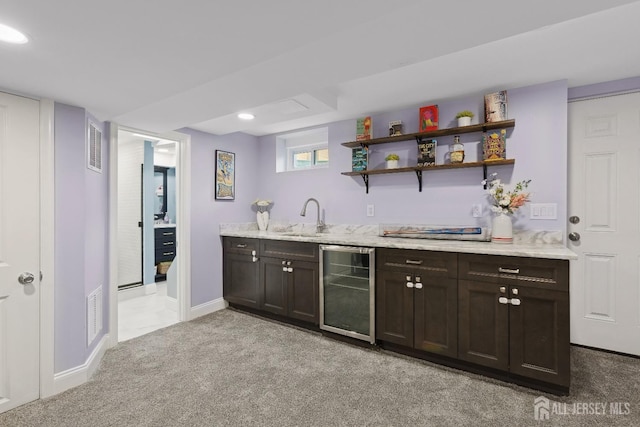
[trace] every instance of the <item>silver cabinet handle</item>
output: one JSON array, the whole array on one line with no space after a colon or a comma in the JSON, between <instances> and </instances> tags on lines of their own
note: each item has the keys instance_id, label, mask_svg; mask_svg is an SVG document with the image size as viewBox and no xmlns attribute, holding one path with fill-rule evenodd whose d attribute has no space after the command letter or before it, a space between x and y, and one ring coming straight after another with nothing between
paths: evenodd
<instances>
[{"instance_id":1,"label":"silver cabinet handle","mask_svg":"<svg viewBox=\"0 0 640 427\"><path fill-rule=\"evenodd\" d=\"M34 282L35 278L34 274L33 274L29 272L24 272L18 276L18 280L22 285L26 285L30 284Z\"/></svg>"},{"instance_id":2,"label":"silver cabinet handle","mask_svg":"<svg viewBox=\"0 0 640 427\"><path fill-rule=\"evenodd\" d=\"M519 268L515 269L510 269L499 267L499 269L498 269L500 273L515 274L519 274Z\"/></svg>"},{"instance_id":3,"label":"silver cabinet handle","mask_svg":"<svg viewBox=\"0 0 640 427\"><path fill-rule=\"evenodd\" d=\"M519 292L517 288L516 288L512 289L513 296L514 295L518 295Z\"/></svg>"},{"instance_id":4,"label":"silver cabinet handle","mask_svg":"<svg viewBox=\"0 0 640 427\"><path fill-rule=\"evenodd\" d=\"M286 266L286 262L284 259L282 262L283 267L285 264Z\"/></svg>"},{"instance_id":5,"label":"silver cabinet handle","mask_svg":"<svg viewBox=\"0 0 640 427\"><path fill-rule=\"evenodd\" d=\"M499 289L501 294L502 292L503 294L506 293L506 287L502 286Z\"/></svg>"},{"instance_id":6,"label":"silver cabinet handle","mask_svg":"<svg viewBox=\"0 0 640 427\"><path fill-rule=\"evenodd\" d=\"M252 252L252 262L254 262L254 263L258 261L258 258L256 256L256 252L254 249Z\"/></svg>"},{"instance_id":7,"label":"silver cabinet handle","mask_svg":"<svg viewBox=\"0 0 640 427\"><path fill-rule=\"evenodd\" d=\"M501 304L509 304L510 300L508 298L504 297L499 297L498 302Z\"/></svg>"},{"instance_id":8,"label":"silver cabinet handle","mask_svg":"<svg viewBox=\"0 0 640 427\"><path fill-rule=\"evenodd\" d=\"M517 306L521 305L521 300L516 298L512 298L514 299L511 299L510 303L515 306Z\"/></svg>"},{"instance_id":9,"label":"silver cabinet handle","mask_svg":"<svg viewBox=\"0 0 640 427\"><path fill-rule=\"evenodd\" d=\"M237 244L237 246L236 244L237 248L246 248L247 246L247 244Z\"/></svg>"},{"instance_id":10,"label":"silver cabinet handle","mask_svg":"<svg viewBox=\"0 0 640 427\"><path fill-rule=\"evenodd\" d=\"M410 281L409 280L406 284L407 288L412 288L414 287L414 283Z\"/></svg>"},{"instance_id":11,"label":"silver cabinet handle","mask_svg":"<svg viewBox=\"0 0 640 427\"><path fill-rule=\"evenodd\" d=\"M293 268L292 267L288 267L287 270L289 273L293 272Z\"/></svg>"},{"instance_id":12,"label":"silver cabinet handle","mask_svg":"<svg viewBox=\"0 0 640 427\"><path fill-rule=\"evenodd\" d=\"M163 255L174 255L174 252L163 252Z\"/></svg>"},{"instance_id":13,"label":"silver cabinet handle","mask_svg":"<svg viewBox=\"0 0 640 427\"><path fill-rule=\"evenodd\" d=\"M416 282L418 283L414 283L416 284L414 285L416 289L421 289L423 288L423 284L419 282Z\"/></svg>"},{"instance_id":14,"label":"silver cabinet handle","mask_svg":"<svg viewBox=\"0 0 640 427\"><path fill-rule=\"evenodd\" d=\"M421 260L412 260L406 259L405 262L406 264L415 265L422 265L423 261Z\"/></svg>"},{"instance_id":15,"label":"silver cabinet handle","mask_svg":"<svg viewBox=\"0 0 640 427\"><path fill-rule=\"evenodd\" d=\"M287 272L288 270L289 269L285 266L283 266L282 269L283 272Z\"/></svg>"},{"instance_id":16,"label":"silver cabinet handle","mask_svg":"<svg viewBox=\"0 0 640 427\"><path fill-rule=\"evenodd\" d=\"M164 247L165 246L169 246L174 244L174 242L172 241L170 242L163 242Z\"/></svg>"},{"instance_id":17,"label":"silver cabinet handle","mask_svg":"<svg viewBox=\"0 0 640 427\"><path fill-rule=\"evenodd\" d=\"M172 232L163 232L162 235L165 236L171 236L175 234Z\"/></svg>"}]
</instances>

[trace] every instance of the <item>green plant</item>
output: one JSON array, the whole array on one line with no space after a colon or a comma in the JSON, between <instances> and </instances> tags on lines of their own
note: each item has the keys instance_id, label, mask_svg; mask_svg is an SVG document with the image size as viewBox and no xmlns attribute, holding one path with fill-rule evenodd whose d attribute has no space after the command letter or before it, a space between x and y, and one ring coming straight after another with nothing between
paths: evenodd
<instances>
[{"instance_id":1,"label":"green plant","mask_svg":"<svg viewBox=\"0 0 640 427\"><path fill-rule=\"evenodd\" d=\"M465 110L458 112L455 117L457 119L463 117L470 117L472 120L475 115L474 113L468 110Z\"/></svg>"},{"instance_id":2,"label":"green plant","mask_svg":"<svg viewBox=\"0 0 640 427\"><path fill-rule=\"evenodd\" d=\"M394 153L387 155L385 159L386 161L393 160L398 160L400 159L399 155L398 155Z\"/></svg>"}]
</instances>

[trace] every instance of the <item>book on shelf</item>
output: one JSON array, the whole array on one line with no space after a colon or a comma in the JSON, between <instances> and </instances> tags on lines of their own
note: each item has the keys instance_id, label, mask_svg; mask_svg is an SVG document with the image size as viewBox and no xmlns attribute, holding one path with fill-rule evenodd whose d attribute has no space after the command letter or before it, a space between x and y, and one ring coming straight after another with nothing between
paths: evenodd
<instances>
[{"instance_id":1,"label":"book on shelf","mask_svg":"<svg viewBox=\"0 0 640 427\"><path fill-rule=\"evenodd\" d=\"M417 166L436 166L436 154L437 140L433 139L427 139L429 140L424 140L418 143L418 157Z\"/></svg>"},{"instance_id":2,"label":"book on shelf","mask_svg":"<svg viewBox=\"0 0 640 427\"><path fill-rule=\"evenodd\" d=\"M507 108L508 104L507 99L507 91L503 90L485 95L485 122L497 122L507 120Z\"/></svg>"},{"instance_id":3,"label":"book on shelf","mask_svg":"<svg viewBox=\"0 0 640 427\"><path fill-rule=\"evenodd\" d=\"M482 138L483 160L488 161L506 159L506 129L501 129L500 131L484 132Z\"/></svg>"},{"instance_id":4,"label":"book on shelf","mask_svg":"<svg viewBox=\"0 0 640 427\"><path fill-rule=\"evenodd\" d=\"M363 171L367 170L368 164L368 147L358 147L352 149L352 171L356 172Z\"/></svg>"},{"instance_id":5,"label":"book on shelf","mask_svg":"<svg viewBox=\"0 0 640 427\"><path fill-rule=\"evenodd\" d=\"M402 135L403 131L403 125L401 120L397 120L389 122L389 136L395 136Z\"/></svg>"},{"instance_id":6,"label":"book on shelf","mask_svg":"<svg viewBox=\"0 0 640 427\"><path fill-rule=\"evenodd\" d=\"M438 130L438 105L431 105L419 108L419 132Z\"/></svg>"},{"instance_id":7,"label":"book on shelf","mask_svg":"<svg viewBox=\"0 0 640 427\"><path fill-rule=\"evenodd\" d=\"M370 116L366 116L368 117L359 118L357 121L356 137L356 141L362 141L369 140L373 138L372 131L372 120Z\"/></svg>"}]
</instances>

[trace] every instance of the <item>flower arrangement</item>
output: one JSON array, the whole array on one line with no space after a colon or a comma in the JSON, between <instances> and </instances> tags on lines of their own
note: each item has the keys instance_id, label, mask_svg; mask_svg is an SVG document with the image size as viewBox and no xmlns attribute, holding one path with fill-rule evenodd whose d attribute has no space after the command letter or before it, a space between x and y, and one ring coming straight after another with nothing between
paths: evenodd
<instances>
[{"instance_id":1,"label":"flower arrangement","mask_svg":"<svg viewBox=\"0 0 640 427\"><path fill-rule=\"evenodd\" d=\"M494 179L488 183L489 187L488 193L492 206L492 211L496 213L513 214L519 208L529 201L530 193L524 191L532 180L524 180L517 183L512 191L506 191L500 179Z\"/></svg>"},{"instance_id":2,"label":"flower arrangement","mask_svg":"<svg viewBox=\"0 0 640 427\"><path fill-rule=\"evenodd\" d=\"M256 205L258 212L264 212L268 211L269 207L272 203L272 201L271 200L261 199L256 199L252 204L252 205Z\"/></svg>"}]
</instances>

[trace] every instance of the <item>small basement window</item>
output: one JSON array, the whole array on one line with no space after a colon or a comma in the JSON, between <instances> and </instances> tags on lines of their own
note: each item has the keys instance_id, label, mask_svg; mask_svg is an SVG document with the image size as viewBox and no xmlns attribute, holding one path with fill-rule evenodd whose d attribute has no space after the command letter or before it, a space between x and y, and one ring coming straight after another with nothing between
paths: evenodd
<instances>
[{"instance_id":1,"label":"small basement window","mask_svg":"<svg viewBox=\"0 0 640 427\"><path fill-rule=\"evenodd\" d=\"M276 171L280 172L304 170L327 167L329 163L328 136L328 128L320 128L311 130L283 135L276 137Z\"/></svg>"}]
</instances>

